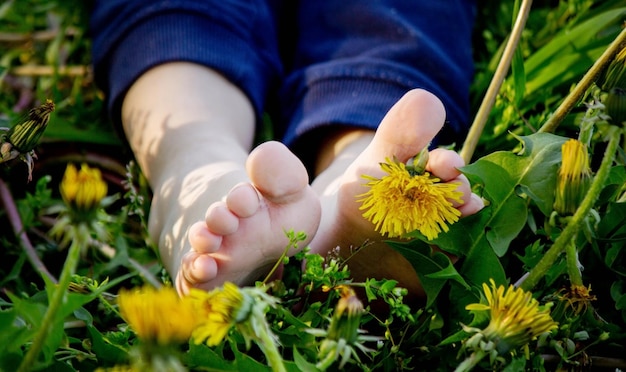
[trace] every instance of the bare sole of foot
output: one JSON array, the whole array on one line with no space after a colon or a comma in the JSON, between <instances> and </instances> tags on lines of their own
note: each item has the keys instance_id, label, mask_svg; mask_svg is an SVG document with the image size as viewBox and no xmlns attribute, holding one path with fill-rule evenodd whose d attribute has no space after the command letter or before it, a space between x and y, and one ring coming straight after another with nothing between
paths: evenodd
<instances>
[{"instance_id":1,"label":"bare sole of foot","mask_svg":"<svg viewBox=\"0 0 626 372\"><path fill-rule=\"evenodd\" d=\"M176 282L179 292L185 294L192 287L208 290L229 281L241 285L249 285L268 271L271 266L275 264L289 243L285 231L304 232L309 236L308 240L300 243L303 248L316 232L320 219L321 209L318 196L309 185L307 171L299 160L282 144L271 141L258 146L247 159L246 166L250 182L236 185L222 201L214 203L208 209L205 220L193 225L189 231L189 239L192 249L183 256ZM297 253L292 250L289 255Z\"/></svg>"}]
</instances>

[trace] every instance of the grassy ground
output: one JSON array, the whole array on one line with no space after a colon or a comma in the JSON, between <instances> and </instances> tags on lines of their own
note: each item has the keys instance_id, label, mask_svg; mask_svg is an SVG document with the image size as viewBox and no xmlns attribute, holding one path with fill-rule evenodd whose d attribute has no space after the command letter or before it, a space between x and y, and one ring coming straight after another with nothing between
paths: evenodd
<instances>
[{"instance_id":1,"label":"grassy ground","mask_svg":"<svg viewBox=\"0 0 626 372\"><path fill-rule=\"evenodd\" d=\"M434 243L461 258L456 265L432 251L419 233L411 243L397 247L415 266L427 289L428 301L423 307L409 308L402 304L402 293L392 282L374 280L358 284L390 310L382 315L365 312L356 323L381 339L377 342L360 339L349 344L356 352L344 368L351 370L449 370L485 354L475 367L489 369L626 368L626 272L624 264L626 242L624 188L626 181L623 126L607 118L602 107L591 109L584 104L607 97L600 84L591 86L555 130L542 133L542 127L625 26L626 8L621 0L544 1L534 3L511 68L489 114L466 173L490 204L478 217L456 224ZM112 367L143 359L152 368L206 370L266 370L271 359L263 343L238 326L215 347L190 343L164 349L147 347L121 317L115 299L119 289L170 283L145 231L151 193L130 155L105 118L103 95L94 84L90 64L90 41L87 34L88 0L18 0L0 3L0 127L8 127L29 109L51 98L57 107L38 147L32 182L27 182L27 167L20 159L0 164L0 244L3 258L0 263L0 346L0 370L16 370L40 339L41 349L29 369L70 371ZM322 370L322 343L331 336L314 334L309 328L327 328L337 305L347 295L340 290L317 296L322 287L340 288L346 282L345 261L325 266L316 257L309 257L310 265L304 276L289 267L285 281L269 290L283 305L263 309L269 329L281 340L280 352L286 370ZM503 350L477 338L462 323L483 330L485 316L473 316L464 306L486 300L481 285L493 278L497 284L513 283L529 271L532 279L521 285L543 305L552 303L552 316L560 326L529 345ZM95 226L107 232L105 239L93 234L84 242L69 292L52 317L47 317L70 250L49 232L63 218L59 188L67 163L86 163L100 170L108 186L107 215L97 215ZM474 37L476 73L471 93L473 113L478 112L507 40L518 4L508 1L490 1L480 5ZM552 212L562 145L567 138L577 138L580 132L589 133L589 149L596 195L579 209L581 215L557 216ZM585 271L577 275L571 246L575 246ZM580 128L583 123L593 123L593 133ZM314 289L304 296L297 288ZM372 349L359 351L357 343ZM338 368L339 361L330 364L330 370Z\"/></svg>"}]
</instances>

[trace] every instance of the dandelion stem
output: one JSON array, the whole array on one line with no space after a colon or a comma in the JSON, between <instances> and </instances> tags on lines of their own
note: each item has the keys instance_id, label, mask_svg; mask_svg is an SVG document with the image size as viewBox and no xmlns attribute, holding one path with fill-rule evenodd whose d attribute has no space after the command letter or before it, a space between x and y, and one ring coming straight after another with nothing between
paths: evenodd
<instances>
[{"instance_id":1,"label":"dandelion stem","mask_svg":"<svg viewBox=\"0 0 626 372\"><path fill-rule=\"evenodd\" d=\"M268 361L269 366L271 367L274 372L286 372L282 357L280 354L275 342L271 335L271 330L263 318L263 325L261 328L260 334L258 335L260 343L261 348L265 355Z\"/></svg>"},{"instance_id":2,"label":"dandelion stem","mask_svg":"<svg viewBox=\"0 0 626 372\"><path fill-rule=\"evenodd\" d=\"M44 264L39 258L26 233L16 206L10 191L5 182L0 179L0 198L4 206L9 220L12 225L15 234L18 238L30 262L33 266L41 275L46 277L51 283L57 283L56 278L49 272Z\"/></svg>"},{"instance_id":3,"label":"dandelion stem","mask_svg":"<svg viewBox=\"0 0 626 372\"><path fill-rule=\"evenodd\" d=\"M333 353L328 353L323 360L320 361L316 364L316 368L322 371L326 371L334 363L336 359L336 355Z\"/></svg>"},{"instance_id":4,"label":"dandelion stem","mask_svg":"<svg viewBox=\"0 0 626 372\"><path fill-rule=\"evenodd\" d=\"M626 28L624 28L616 38L596 61L583 77L573 90L569 93L561 104L539 130L539 132L544 132L553 133L568 113L573 109L590 86L596 80L598 76L614 58L617 53L623 48L623 44L626 43Z\"/></svg>"},{"instance_id":5,"label":"dandelion stem","mask_svg":"<svg viewBox=\"0 0 626 372\"><path fill-rule=\"evenodd\" d=\"M499 91L506 76L519 41L531 8L532 0L522 0L520 8L502 56L500 60L473 122L460 153L466 164L470 163L472 157L484 128Z\"/></svg>"},{"instance_id":6,"label":"dandelion stem","mask_svg":"<svg viewBox=\"0 0 626 372\"><path fill-rule=\"evenodd\" d=\"M543 257L529 273L520 286L523 290L531 291L545 275L548 270L553 264L561 253L565 250L580 229L581 226L597 199L604 185L609 173L620 139L620 132L617 128L613 128L602 162L591 185L587 194L563 231Z\"/></svg>"},{"instance_id":7,"label":"dandelion stem","mask_svg":"<svg viewBox=\"0 0 626 372\"><path fill-rule=\"evenodd\" d=\"M455 372L464 372L471 371L486 355L486 354L483 350L479 350L473 353L462 362L459 364L455 370Z\"/></svg>"},{"instance_id":8,"label":"dandelion stem","mask_svg":"<svg viewBox=\"0 0 626 372\"><path fill-rule=\"evenodd\" d=\"M575 237L573 237L567 245L565 249L568 274L570 279L570 284L574 286L582 286L583 282L581 272L579 266L578 253L575 242Z\"/></svg>"},{"instance_id":9,"label":"dandelion stem","mask_svg":"<svg viewBox=\"0 0 626 372\"><path fill-rule=\"evenodd\" d=\"M58 311L66 295L72 275L75 273L80 257L81 248L86 242L81 233L77 235L70 246L68 253L59 282L56 286L50 300L45 314L40 326L30 347L17 372L26 372L31 371L33 365L52 329Z\"/></svg>"}]
</instances>

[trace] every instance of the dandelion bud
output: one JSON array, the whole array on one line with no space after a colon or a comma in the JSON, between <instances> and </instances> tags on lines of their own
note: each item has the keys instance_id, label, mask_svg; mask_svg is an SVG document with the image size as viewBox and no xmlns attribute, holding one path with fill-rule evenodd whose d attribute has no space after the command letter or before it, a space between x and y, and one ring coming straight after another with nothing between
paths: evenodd
<instances>
[{"instance_id":1,"label":"dandelion bud","mask_svg":"<svg viewBox=\"0 0 626 372\"><path fill-rule=\"evenodd\" d=\"M591 173L587 148L582 142L571 138L562 145L562 162L557 179L555 200L554 207L555 211L561 215L569 215L574 214L588 190L591 180Z\"/></svg>"},{"instance_id":2,"label":"dandelion bud","mask_svg":"<svg viewBox=\"0 0 626 372\"><path fill-rule=\"evenodd\" d=\"M609 339L610 338L610 334L607 332L603 332L598 338L598 340L603 341L605 341Z\"/></svg>"},{"instance_id":3,"label":"dandelion bud","mask_svg":"<svg viewBox=\"0 0 626 372\"><path fill-rule=\"evenodd\" d=\"M55 105L51 100L47 100L44 104L38 107L31 109L27 115L22 119L18 120L16 125L10 128L0 128L2 130L6 132L0 136L0 164L19 157L28 165L28 181L32 180L32 173L35 155L34 150L47 126L51 113L55 110Z\"/></svg>"},{"instance_id":4,"label":"dandelion bud","mask_svg":"<svg viewBox=\"0 0 626 372\"><path fill-rule=\"evenodd\" d=\"M27 153L33 150L38 143L46 128L49 121L50 115L55 110L55 105L51 100L47 100L43 105L34 108L30 110L25 119L19 122L8 131L5 136L6 140L13 145L13 147L23 154Z\"/></svg>"},{"instance_id":5,"label":"dandelion bud","mask_svg":"<svg viewBox=\"0 0 626 372\"><path fill-rule=\"evenodd\" d=\"M603 91L608 92L612 89L616 87L621 88L626 88L626 48L623 48L615 57L613 61L609 65L605 73L601 75L598 81L598 85L602 88Z\"/></svg>"},{"instance_id":6,"label":"dandelion bud","mask_svg":"<svg viewBox=\"0 0 626 372\"><path fill-rule=\"evenodd\" d=\"M73 164L69 164L66 169L65 173L60 186L61 195L64 201L70 208L77 222L87 222L92 220L102 200L107 195L107 185L101 176L100 170L96 168L91 168L84 163L79 171Z\"/></svg>"},{"instance_id":7,"label":"dandelion bud","mask_svg":"<svg viewBox=\"0 0 626 372\"><path fill-rule=\"evenodd\" d=\"M611 118L611 123L618 125L626 122L626 84L623 88L615 87L610 90L604 99L604 103L606 108L606 112Z\"/></svg>"},{"instance_id":8,"label":"dandelion bud","mask_svg":"<svg viewBox=\"0 0 626 372\"><path fill-rule=\"evenodd\" d=\"M350 344L356 342L360 323L360 319L364 309L362 303L351 288L346 286L342 286L341 289L342 290L341 297L338 302L330 325L328 336L329 339L336 340L344 339Z\"/></svg>"}]
</instances>

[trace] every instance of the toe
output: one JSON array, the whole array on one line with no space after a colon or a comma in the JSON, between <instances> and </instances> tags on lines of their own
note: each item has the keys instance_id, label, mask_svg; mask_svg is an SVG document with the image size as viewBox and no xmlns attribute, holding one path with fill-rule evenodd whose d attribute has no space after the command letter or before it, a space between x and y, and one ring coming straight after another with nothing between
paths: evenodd
<instances>
[{"instance_id":1,"label":"toe","mask_svg":"<svg viewBox=\"0 0 626 372\"><path fill-rule=\"evenodd\" d=\"M205 222L197 222L191 226L188 234L188 238L193 250L199 253L212 253L216 252L219 248L222 241L222 235L217 235L209 231L207 227Z\"/></svg>"},{"instance_id":2,"label":"toe","mask_svg":"<svg viewBox=\"0 0 626 372\"><path fill-rule=\"evenodd\" d=\"M426 170L443 181L449 181L455 179L461 174L459 169L465 165L463 160L458 153L450 150L442 149L436 149L431 151L430 152Z\"/></svg>"},{"instance_id":3,"label":"toe","mask_svg":"<svg viewBox=\"0 0 626 372\"><path fill-rule=\"evenodd\" d=\"M471 196L472 194L470 184L465 176L461 175L461 176L447 182L448 183L453 183L457 185L456 190L462 193L460 198L462 202L458 202L454 200L450 200L455 208L465 205L471 201Z\"/></svg>"},{"instance_id":4,"label":"toe","mask_svg":"<svg viewBox=\"0 0 626 372\"><path fill-rule=\"evenodd\" d=\"M441 130L445 120L445 110L441 101L431 93L421 89L416 89L408 92L394 105L383 119L371 144L368 149L374 157L374 161L382 161L387 157L395 156L398 160L405 162L411 157L419 153L423 148L428 146L437 133Z\"/></svg>"},{"instance_id":5,"label":"toe","mask_svg":"<svg viewBox=\"0 0 626 372\"><path fill-rule=\"evenodd\" d=\"M232 212L229 209L226 202L216 202L208 209L206 216L206 225L209 231L218 235L227 235L235 233L239 226L239 218Z\"/></svg>"},{"instance_id":6,"label":"toe","mask_svg":"<svg viewBox=\"0 0 626 372\"><path fill-rule=\"evenodd\" d=\"M475 194L471 194L468 202L458 208L461 213L462 217L466 217L467 216L472 215L480 211L484 206L484 202L479 196Z\"/></svg>"},{"instance_id":7,"label":"toe","mask_svg":"<svg viewBox=\"0 0 626 372\"><path fill-rule=\"evenodd\" d=\"M217 276L218 269L216 260L210 256L205 254L199 254L193 251L191 251L183 256L181 270L177 278L177 285L179 292L186 294L190 288L199 286L213 279Z\"/></svg>"},{"instance_id":8,"label":"toe","mask_svg":"<svg viewBox=\"0 0 626 372\"><path fill-rule=\"evenodd\" d=\"M301 196L301 192L308 186L308 174L302 162L284 145L275 141L269 141L260 145L251 152L246 164L246 168L254 185L265 198L272 202L282 204L288 203Z\"/></svg>"},{"instance_id":9,"label":"toe","mask_svg":"<svg viewBox=\"0 0 626 372\"><path fill-rule=\"evenodd\" d=\"M229 193L226 199L226 203L229 210L240 218L246 218L252 216L259 209L260 203L260 198L256 189L251 184L243 183L235 186Z\"/></svg>"}]
</instances>

